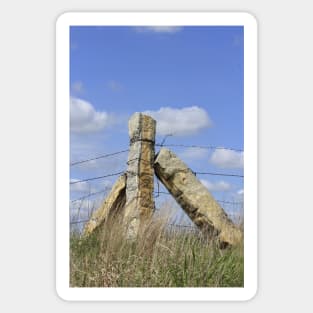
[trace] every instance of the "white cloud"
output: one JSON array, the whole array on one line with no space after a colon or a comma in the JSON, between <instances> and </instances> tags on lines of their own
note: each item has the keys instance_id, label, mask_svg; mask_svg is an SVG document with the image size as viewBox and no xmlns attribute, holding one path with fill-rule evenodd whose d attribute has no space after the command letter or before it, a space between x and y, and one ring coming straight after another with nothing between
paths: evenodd
<instances>
[{"instance_id":1,"label":"white cloud","mask_svg":"<svg viewBox=\"0 0 313 313\"><path fill-rule=\"evenodd\" d=\"M148 111L144 112L144 113L153 117L157 122L157 133L161 135L173 134L174 135L188 135L197 133L201 130L212 126L211 120L209 116L205 110L197 106L192 106L179 109L175 108L167 107L162 107L157 111Z\"/></svg>"},{"instance_id":2,"label":"white cloud","mask_svg":"<svg viewBox=\"0 0 313 313\"><path fill-rule=\"evenodd\" d=\"M210 191L227 191L231 189L231 185L228 183L224 181L215 182L213 183L207 180L201 179L200 182Z\"/></svg>"},{"instance_id":3,"label":"white cloud","mask_svg":"<svg viewBox=\"0 0 313 313\"><path fill-rule=\"evenodd\" d=\"M207 158L208 154L208 152L206 149L198 148L194 147L196 148L188 148L183 151L180 155L182 159L195 160L203 159Z\"/></svg>"},{"instance_id":4,"label":"white cloud","mask_svg":"<svg viewBox=\"0 0 313 313\"><path fill-rule=\"evenodd\" d=\"M81 133L85 133L96 132L101 130L107 126L110 122L108 113L101 111L96 111L92 104L84 100L77 98L70 98L70 127L72 132Z\"/></svg>"},{"instance_id":5,"label":"white cloud","mask_svg":"<svg viewBox=\"0 0 313 313\"><path fill-rule=\"evenodd\" d=\"M241 189L237 191L235 197L236 200L239 201L243 201L244 199L244 189Z\"/></svg>"},{"instance_id":6,"label":"white cloud","mask_svg":"<svg viewBox=\"0 0 313 313\"><path fill-rule=\"evenodd\" d=\"M135 27L135 31L138 32L146 32L163 33L167 33L171 34L172 33L176 33L182 30L182 27L176 26L145 26L143 27Z\"/></svg>"},{"instance_id":7,"label":"white cloud","mask_svg":"<svg viewBox=\"0 0 313 313\"><path fill-rule=\"evenodd\" d=\"M243 195L244 194L244 190L242 189L241 189L237 191L238 196L239 195Z\"/></svg>"},{"instance_id":8,"label":"white cloud","mask_svg":"<svg viewBox=\"0 0 313 313\"><path fill-rule=\"evenodd\" d=\"M212 154L210 160L211 163L220 168L243 168L244 164L244 152L239 152L231 150L223 149L216 149Z\"/></svg>"}]
</instances>

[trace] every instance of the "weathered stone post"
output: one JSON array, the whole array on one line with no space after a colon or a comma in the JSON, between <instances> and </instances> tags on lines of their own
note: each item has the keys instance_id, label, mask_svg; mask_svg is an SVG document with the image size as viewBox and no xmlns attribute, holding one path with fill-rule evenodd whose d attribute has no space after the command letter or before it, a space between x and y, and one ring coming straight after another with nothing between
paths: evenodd
<instances>
[{"instance_id":1,"label":"weathered stone post","mask_svg":"<svg viewBox=\"0 0 313 313\"><path fill-rule=\"evenodd\" d=\"M130 151L129 149L126 190L126 203L124 216L127 228L127 233L128 237L133 238L138 234L139 228L141 223L152 215L154 208L153 187L154 189L154 168L153 168L155 149L154 150L155 140L156 121L149 116L138 113L133 114L129 121Z\"/></svg>"},{"instance_id":2,"label":"weathered stone post","mask_svg":"<svg viewBox=\"0 0 313 313\"><path fill-rule=\"evenodd\" d=\"M106 199L102 204L92 215L89 221L85 224L84 231L84 235L87 236L103 225L109 218L111 216L123 210L126 200L126 174L122 174L118 179L112 187L112 188Z\"/></svg>"},{"instance_id":3,"label":"weathered stone post","mask_svg":"<svg viewBox=\"0 0 313 313\"><path fill-rule=\"evenodd\" d=\"M158 154L155 163L155 172L157 176L195 224L201 229L202 229L213 235L218 236L222 246L229 244L233 245L241 242L243 235L239 228L236 227L224 211L210 193L205 186L204 187L194 174L174 153L167 149L162 148Z\"/></svg>"}]
</instances>

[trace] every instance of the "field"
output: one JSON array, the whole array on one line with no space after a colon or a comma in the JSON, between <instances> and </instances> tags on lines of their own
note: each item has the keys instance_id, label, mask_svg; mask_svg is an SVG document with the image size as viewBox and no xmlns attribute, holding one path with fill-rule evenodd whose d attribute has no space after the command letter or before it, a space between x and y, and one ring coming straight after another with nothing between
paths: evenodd
<instances>
[{"instance_id":1,"label":"field","mask_svg":"<svg viewBox=\"0 0 313 313\"><path fill-rule=\"evenodd\" d=\"M82 237L78 231L72 231L70 238L70 287L77 287L243 287L244 281L244 264L243 245L220 249L217 241L209 238L201 233L182 229L170 228L164 219L155 219L142 229L137 239L125 239L125 235L121 229L121 224L118 220L106 224L99 230L86 238Z\"/></svg>"}]
</instances>

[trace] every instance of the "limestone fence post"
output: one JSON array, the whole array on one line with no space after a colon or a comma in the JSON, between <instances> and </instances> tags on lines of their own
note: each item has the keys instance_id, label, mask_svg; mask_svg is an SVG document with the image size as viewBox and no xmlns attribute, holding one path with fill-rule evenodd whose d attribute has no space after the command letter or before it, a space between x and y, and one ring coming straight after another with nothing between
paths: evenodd
<instances>
[{"instance_id":1,"label":"limestone fence post","mask_svg":"<svg viewBox=\"0 0 313 313\"><path fill-rule=\"evenodd\" d=\"M218 237L222 245L233 245L241 242L243 237L241 230L237 227L234 224L208 190L197 178L184 162L179 159L174 153L167 149L162 148L158 154L155 161L155 172L157 177L164 185L187 214L194 223L201 229L207 231L211 234Z\"/></svg>"},{"instance_id":2,"label":"limestone fence post","mask_svg":"<svg viewBox=\"0 0 313 313\"><path fill-rule=\"evenodd\" d=\"M155 209L153 193L154 189L154 169L155 143L156 121L149 116L137 112L132 115L129 121L129 128L130 146L128 158L128 162L126 186L126 202L124 216L127 228L127 236L133 238L137 236L141 224L151 217Z\"/></svg>"}]
</instances>

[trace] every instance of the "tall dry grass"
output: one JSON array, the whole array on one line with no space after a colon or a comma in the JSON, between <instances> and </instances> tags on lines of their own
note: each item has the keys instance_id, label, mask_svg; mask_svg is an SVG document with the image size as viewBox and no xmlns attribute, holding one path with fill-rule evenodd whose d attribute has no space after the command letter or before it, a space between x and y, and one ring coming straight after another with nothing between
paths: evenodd
<instances>
[{"instance_id":1,"label":"tall dry grass","mask_svg":"<svg viewBox=\"0 0 313 313\"><path fill-rule=\"evenodd\" d=\"M117 218L108 222L87 238L81 237L80 233L72 232L70 239L70 287L76 287L243 287L244 277L244 262L242 245L221 250L217 242L198 232L192 232L187 229L175 229L168 227L168 218L160 217L154 217L147 225L143 226L136 240L126 240L121 221Z\"/></svg>"}]
</instances>

